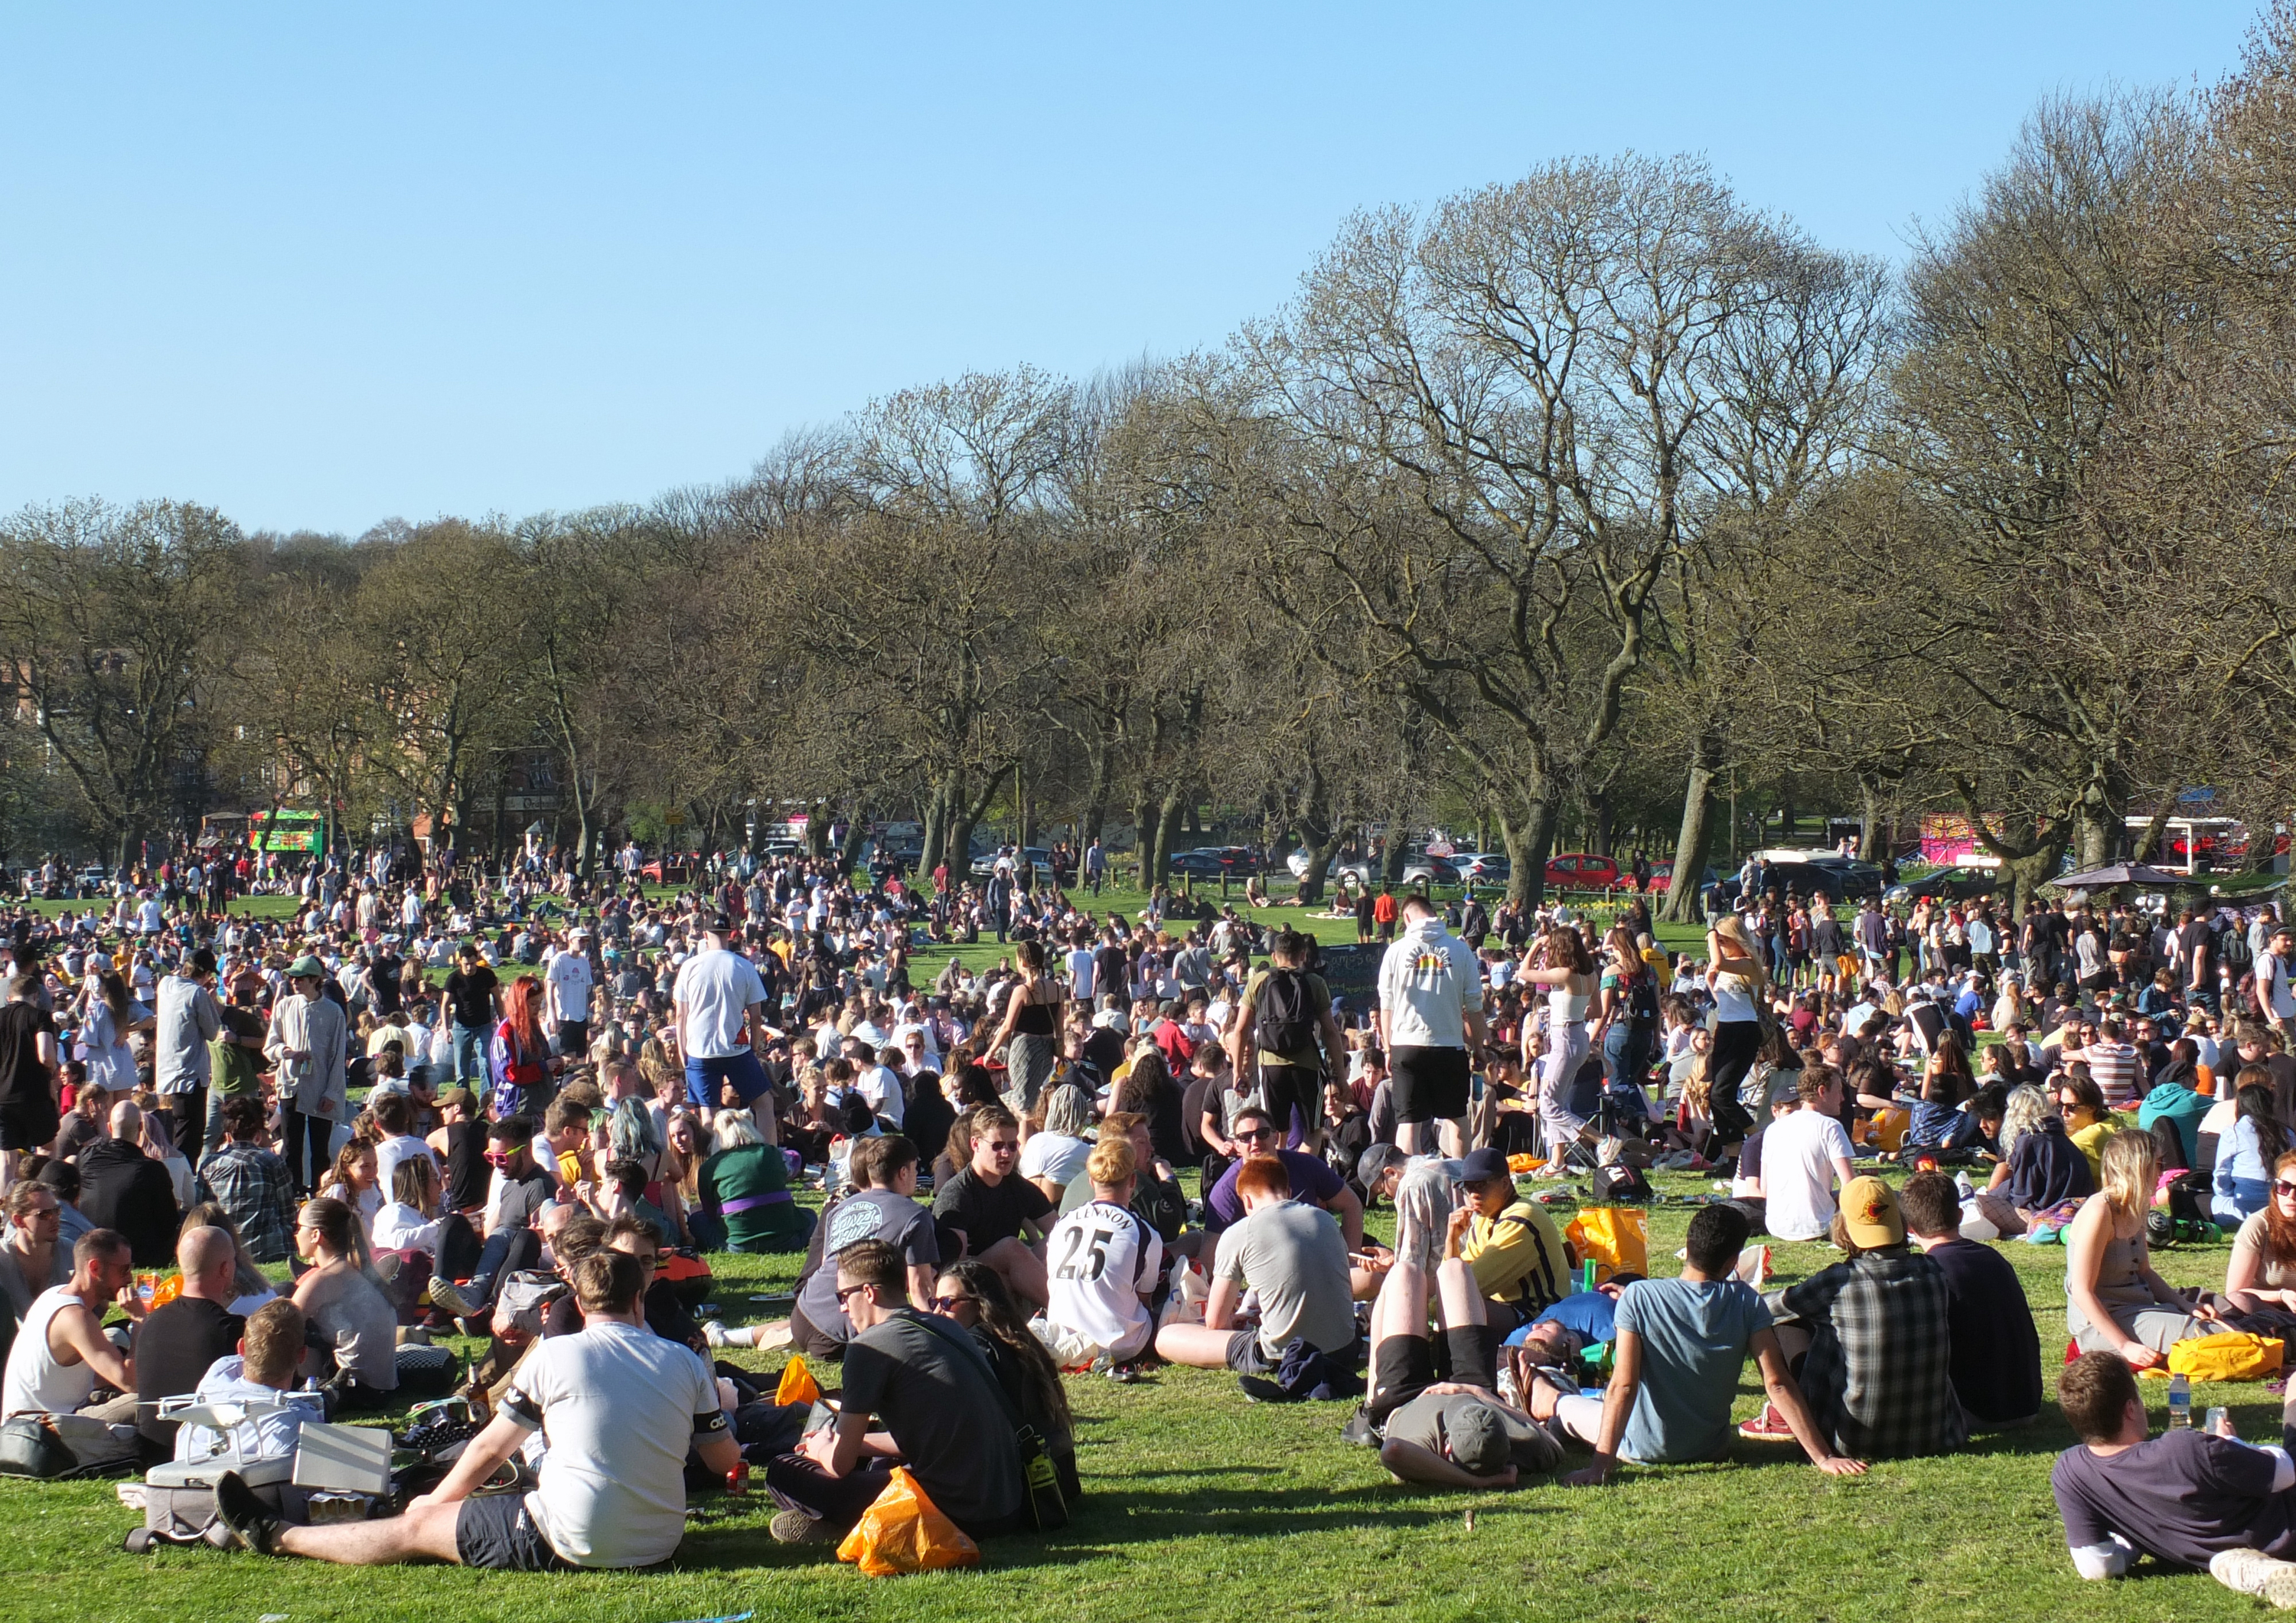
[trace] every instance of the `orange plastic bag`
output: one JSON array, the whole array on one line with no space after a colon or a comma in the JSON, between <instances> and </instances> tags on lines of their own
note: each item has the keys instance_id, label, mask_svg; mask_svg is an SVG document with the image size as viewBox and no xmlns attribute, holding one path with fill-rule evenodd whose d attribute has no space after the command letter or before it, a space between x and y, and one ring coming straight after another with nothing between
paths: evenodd
<instances>
[{"instance_id":1,"label":"orange plastic bag","mask_svg":"<svg viewBox=\"0 0 2296 1623\"><path fill-rule=\"evenodd\" d=\"M1578 1261L1595 1260L1598 1281L1606 1281L1621 1271L1646 1276L1648 1268L1648 1213L1636 1207L1589 1207L1581 1210L1564 1232Z\"/></svg>"},{"instance_id":2,"label":"orange plastic bag","mask_svg":"<svg viewBox=\"0 0 2296 1623\"><path fill-rule=\"evenodd\" d=\"M802 1355L793 1355L782 1372L775 1399L777 1405L811 1405L820 1400L821 1391Z\"/></svg>"},{"instance_id":3,"label":"orange plastic bag","mask_svg":"<svg viewBox=\"0 0 2296 1623\"><path fill-rule=\"evenodd\" d=\"M1545 1157L1526 1153L1518 1153L1507 1157L1507 1163L1510 1173L1518 1175L1527 1175L1535 1172L1546 1163Z\"/></svg>"},{"instance_id":4,"label":"orange plastic bag","mask_svg":"<svg viewBox=\"0 0 2296 1623\"><path fill-rule=\"evenodd\" d=\"M882 1577L980 1565L980 1547L933 1504L911 1473L905 1467L894 1467L889 1484L837 1548L839 1561L857 1564L865 1576Z\"/></svg>"}]
</instances>

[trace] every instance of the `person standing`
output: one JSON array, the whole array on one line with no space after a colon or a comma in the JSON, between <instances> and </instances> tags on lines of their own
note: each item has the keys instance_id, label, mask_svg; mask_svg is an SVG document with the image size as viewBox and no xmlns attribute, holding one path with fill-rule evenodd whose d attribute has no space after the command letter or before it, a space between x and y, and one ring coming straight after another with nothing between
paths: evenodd
<instances>
[{"instance_id":1,"label":"person standing","mask_svg":"<svg viewBox=\"0 0 2296 1623\"><path fill-rule=\"evenodd\" d=\"M1257 1093L1282 1135L1291 1143L1321 1153L1323 1078L1345 1075L1346 1044L1330 1011L1332 1000L1325 978L1306 969L1311 942L1288 928L1275 935L1268 965L1248 979L1227 1045L1238 1086L1249 1084L1257 1074Z\"/></svg>"},{"instance_id":2,"label":"person standing","mask_svg":"<svg viewBox=\"0 0 2296 1623\"><path fill-rule=\"evenodd\" d=\"M1384 953L1379 975L1378 1034L1393 1077L1398 1145L1407 1155L1419 1153L1427 1123L1439 1122L1443 1154L1455 1159L1464 1153L1470 1082L1469 1042L1480 1047L1485 1034L1480 966L1471 947L1447 933L1430 901L1415 894L1402 905L1405 932Z\"/></svg>"},{"instance_id":3,"label":"person standing","mask_svg":"<svg viewBox=\"0 0 2296 1623\"><path fill-rule=\"evenodd\" d=\"M212 992L217 963L212 951L201 946L159 983L153 1084L171 1116L175 1141L195 1165L202 1157L209 1144L207 1100L211 1072L209 1044L222 1030L221 1008Z\"/></svg>"},{"instance_id":4,"label":"person standing","mask_svg":"<svg viewBox=\"0 0 2296 1623\"><path fill-rule=\"evenodd\" d=\"M439 998L442 1015L451 1026L455 1081L477 1081L483 1090L487 1075L487 1044L497 1020L496 996L498 981L492 968L484 962L476 942L465 941L457 952L457 967L446 977Z\"/></svg>"},{"instance_id":5,"label":"person standing","mask_svg":"<svg viewBox=\"0 0 2296 1623\"><path fill-rule=\"evenodd\" d=\"M705 935L705 946L680 968L673 992L674 1027L685 1070L689 1101L709 1114L718 1109L721 1089L730 1086L742 1108L750 1109L767 1144L777 1141L768 1083L758 1056L767 1035L761 1011L768 994L754 966L727 945L734 927L726 913L712 914Z\"/></svg>"},{"instance_id":6,"label":"person standing","mask_svg":"<svg viewBox=\"0 0 2296 1623\"><path fill-rule=\"evenodd\" d=\"M1096 897L1101 894L1105 880L1107 859L1099 837L1095 836L1084 855L1084 869L1090 893Z\"/></svg>"},{"instance_id":7,"label":"person standing","mask_svg":"<svg viewBox=\"0 0 2296 1623\"><path fill-rule=\"evenodd\" d=\"M589 1009L594 978L589 954L589 933L579 926L569 933L566 946L551 960L546 973L548 996L559 1052L570 1065L586 1057L589 1042Z\"/></svg>"},{"instance_id":8,"label":"person standing","mask_svg":"<svg viewBox=\"0 0 2296 1623\"><path fill-rule=\"evenodd\" d=\"M332 1130L345 1116L347 1100L346 1053L347 1026L343 1008L324 996L324 967L318 959L307 953L287 969L291 990L274 1009L265 1049L276 1068L283 1120L285 1159L299 1195L315 1194L330 1171Z\"/></svg>"},{"instance_id":9,"label":"person standing","mask_svg":"<svg viewBox=\"0 0 2296 1623\"><path fill-rule=\"evenodd\" d=\"M2296 967L2296 934L2284 925L2272 929L2266 951L2256 957L2254 973L2258 1002L2268 1025L2289 1044L2296 1047L2296 986L2292 986L2292 967Z\"/></svg>"},{"instance_id":10,"label":"person standing","mask_svg":"<svg viewBox=\"0 0 2296 1623\"><path fill-rule=\"evenodd\" d=\"M53 1140L61 1124L59 1055L53 1020L40 1007L41 984L36 976L27 974L15 976L9 983L7 1005L0 1010L0 1194L13 1184L23 1158Z\"/></svg>"}]
</instances>

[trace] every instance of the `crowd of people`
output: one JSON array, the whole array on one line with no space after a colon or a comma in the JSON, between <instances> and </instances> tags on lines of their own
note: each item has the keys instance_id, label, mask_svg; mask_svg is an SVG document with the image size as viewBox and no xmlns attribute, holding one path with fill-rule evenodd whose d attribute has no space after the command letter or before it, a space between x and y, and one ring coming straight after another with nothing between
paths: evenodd
<instances>
[{"instance_id":1,"label":"crowd of people","mask_svg":"<svg viewBox=\"0 0 2296 1623\"><path fill-rule=\"evenodd\" d=\"M2272 909L2162 917L2067 897L2011 923L1988 902L1850 912L1761 872L1693 953L1668 955L1636 898L1603 929L1570 910L1394 897L1374 987L1337 998L1309 935L1188 899L1128 919L1005 853L979 884L805 858L736 858L674 900L647 893L626 853L616 882L565 902L535 872L498 881L384 854L302 873L285 919L217 911L213 863L127 875L108 906L9 916L0 1057L5 1416L45 1415L87 1451L181 1458L217 1440L162 1413L168 1397L262 1388L331 1414L456 1391L489 1417L449 1471L394 1518L307 1528L229 1477L217 1512L252 1548L352 1562L430 1557L496 1567L647 1565L675 1550L687 1488L759 1470L786 1542L838 1538L905 1463L939 1509L977 1538L1046 1522L1039 1475L1078 1491L1063 1371L1131 1380L1157 1362L1232 1372L1251 1398L1359 1397L1349 1430L1402 1480L1482 1486L1556 1471L1575 1484L1775 1441L1837 1475L2031 1421L2043 1407L2038 1334L2001 1240L2059 1239L2079 1371L2150 1368L2184 1339L2296 1326L2296 1058L2288 1053L2296 944ZM1574 1247L1517 1179L1633 1178L1648 1166L1697 1168L1731 1182L1693 1218L1680 1275L1581 1284ZM2188 1565L2097 1487L2128 1429L2101 1375L2058 1484L2079 1568L2103 1570L2102 1534ZM802 1256L786 1329L696 1321L674 1277L727 1251ZM2162 1221L2212 1224L2236 1236L2222 1291L2174 1290L2149 1261ZM719 1351L782 1340L843 1378L833 1404L783 1405ZM955 928L1010 943L999 965L911 979L909 952ZM1831 1241L1841 1258L1781 1289L1761 1289L1760 1239ZM1751 1358L1768 1401L1734 1429L1731 1404ZM1391 1246L1365 1233L1365 1210L1395 1207ZM293 1410L257 1444L292 1446ZM484 1344L466 1371L441 1341Z\"/></svg>"}]
</instances>

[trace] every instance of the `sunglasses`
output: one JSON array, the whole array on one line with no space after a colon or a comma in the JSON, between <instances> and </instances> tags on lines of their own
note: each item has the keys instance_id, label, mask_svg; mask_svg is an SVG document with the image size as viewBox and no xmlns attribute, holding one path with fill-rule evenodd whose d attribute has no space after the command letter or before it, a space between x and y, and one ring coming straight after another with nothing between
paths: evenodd
<instances>
[{"instance_id":1,"label":"sunglasses","mask_svg":"<svg viewBox=\"0 0 2296 1623\"><path fill-rule=\"evenodd\" d=\"M991 1155L1017 1155L1020 1151L1020 1144L1013 1142L991 1142L984 1146Z\"/></svg>"},{"instance_id":2,"label":"sunglasses","mask_svg":"<svg viewBox=\"0 0 2296 1623\"><path fill-rule=\"evenodd\" d=\"M1257 1141L1266 1139L1272 1139L1277 1136L1276 1130L1271 1126L1265 1125L1255 1128L1240 1130L1235 1136L1249 1141Z\"/></svg>"},{"instance_id":3,"label":"sunglasses","mask_svg":"<svg viewBox=\"0 0 2296 1623\"><path fill-rule=\"evenodd\" d=\"M497 1167L506 1166L514 1158L514 1153L486 1151L483 1158L488 1165Z\"/></svg>"},{"instance_id":4,"label":"sunglasses","mask_svg":"<svg viewBox=\"0 0 2296 1623\"><path fill-rule=\"evenodd\" d=\"M2296 1198L2296 1182L2275 1179L2273 1186L2276 1195L2286 1198Z\"/></svg>"},{"instance_id":5,"label":"sunglasses","mask_svg":"<svg viewBox=\"0 0 2296 1623\"><path fill-rule=\"evenodd\" d=\"M849 1298L860 1291L873 1289L871 1285L864 1283L840 1289L834 1292L834 1300L841 1309Z\"/></svg>"},{"instance_id":6,"label":"sunglasses","mask_svg":"<svg viewBox=\"0 0 2296 1623\"><path fill-rule=\"evenodd\" d=\"M946 1313L962 1305L975 1303L977 1299L968 1295L954 1297L935 1297L932 1300L932 1305L937 1311Z\"/></svg>"}]
</instances>

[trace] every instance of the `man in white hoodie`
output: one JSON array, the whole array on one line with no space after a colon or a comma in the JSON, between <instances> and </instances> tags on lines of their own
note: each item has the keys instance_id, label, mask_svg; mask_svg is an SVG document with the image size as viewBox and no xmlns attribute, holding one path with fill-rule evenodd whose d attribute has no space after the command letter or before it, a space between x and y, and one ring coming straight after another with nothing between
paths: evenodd
<instances>
[{"instance_id":1,"label":"man in white hoodie","mask_svg":"<svg viewBox=\"0 0 2296 1623\"><path fill-rule=\"evenodd\" d=\"M1464 941L1451 935L1424 894L1414 894L1403 903L1404 932L1384 954L1379 976L1379 1039L1389 1058L1396 1113L1398 1147L1408 1154L1420 1153L1425 1123L1439 1122L1442 1154L1454 1159L1464 1154L1470 1086L1470 1040L1480 1046L1485 1036L1481 976L1474 952Z\"/></svg>"}]
</instances>

